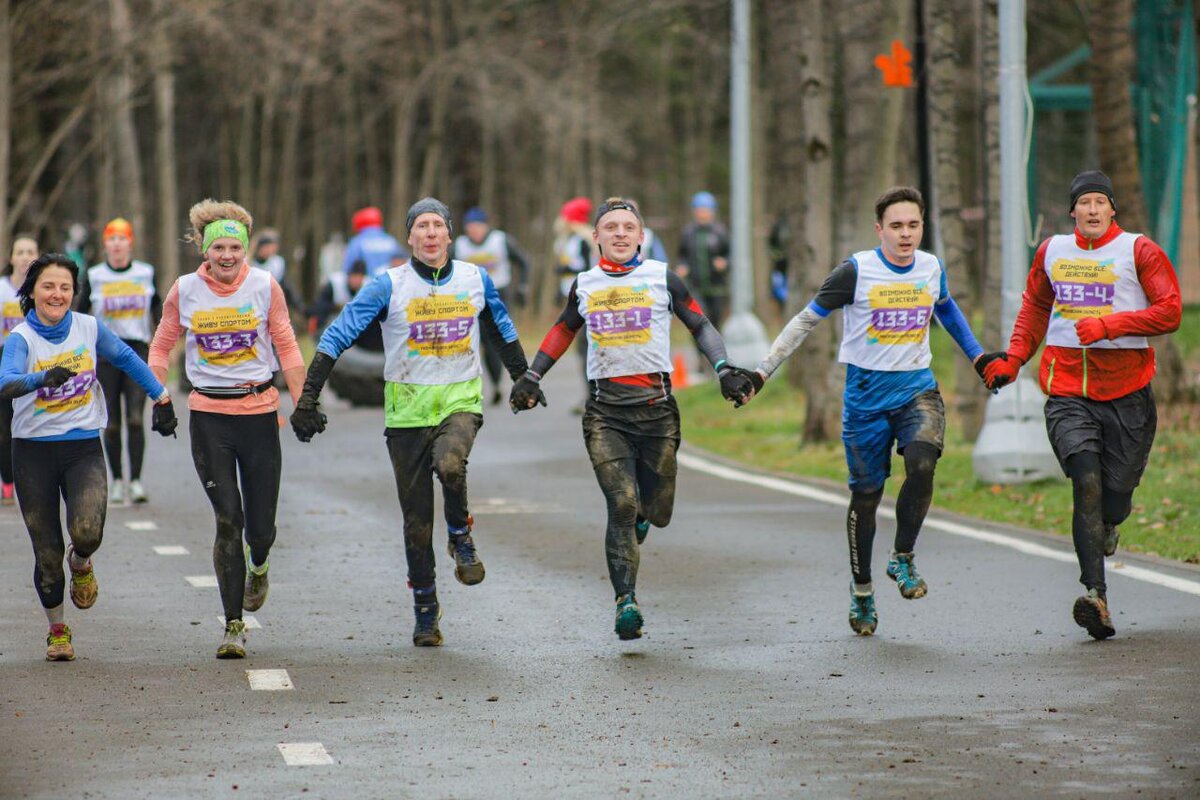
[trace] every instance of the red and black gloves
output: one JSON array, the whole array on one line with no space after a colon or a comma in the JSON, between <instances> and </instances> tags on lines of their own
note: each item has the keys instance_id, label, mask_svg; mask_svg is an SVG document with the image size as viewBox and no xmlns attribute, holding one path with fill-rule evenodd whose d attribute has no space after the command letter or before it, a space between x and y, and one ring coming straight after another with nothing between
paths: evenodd
<instances>
[{"instance_id":1,"label":"red and black gloves","mask_svg":"<svg viewBox=\"0 0 1200 800\"><path fill-rule=\"evenodd\" d=\"M1102 317L1089 317L1078 320L1075 325L1075 330L1080 343L1085 347L1109 338L1106 325Z\"/></svg>"},{"instance_id":2,"label":"red and black gloves","mask_svg":"<svg viewBox=\"0 0 1200 800\"><path fill-rule=\"evenodd\" d=\"M977 359L974 365L977 372L981 376L986 387L990 390L996 390L1012 382L1016 378L1023 363L1020 359L1003 352L985 353Z\"/></svg>"}]
</instances>

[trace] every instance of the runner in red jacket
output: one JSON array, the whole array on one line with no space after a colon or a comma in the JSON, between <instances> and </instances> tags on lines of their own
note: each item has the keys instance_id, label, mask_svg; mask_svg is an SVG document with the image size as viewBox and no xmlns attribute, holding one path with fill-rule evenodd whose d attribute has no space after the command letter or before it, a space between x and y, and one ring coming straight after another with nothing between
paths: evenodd
<instances>
[{"instance_id":1,"label":"runner in red jacket","mask_svg":"<svg viewBox=\"0 0 1200 800\"><path fill-rule=\"evenodd\" d=\"M1086 171L1074 177L1070 189L1071 216L1077 221L1074 234L1054 236L1042 243L1035 256L1007 352L987 354L984 379L990 389L1012 381L1046 338L1039 371L1042 390L1049 396L1045 408L1049 438L1062 467L1073 483L1073 540L1087 593L1074 602L1073 617L1096 640L1115 634L1107 604L1103 557L1116 551L1119 525L1130 515L1133 493L1146 467L1158 420L1150 382L1155 372L1155 357L1146 337L1171 333L1179 327L1183 307L1175 271L1164 251L1146 236L1124 232L1114 220L1117 211L1111 180L1101 171Z\"/></svg>"}]
</instances>

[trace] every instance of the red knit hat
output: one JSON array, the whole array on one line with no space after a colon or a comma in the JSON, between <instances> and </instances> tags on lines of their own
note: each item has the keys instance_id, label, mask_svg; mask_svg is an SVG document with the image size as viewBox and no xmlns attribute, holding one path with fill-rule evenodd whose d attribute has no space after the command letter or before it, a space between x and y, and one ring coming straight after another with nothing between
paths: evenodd
<instances>
[{"instance_id":1,"label":"red knit hat","mask_svg":"<svg viewBox=\"0 0 1200 800\"><path fill-rule=\"evenodd\" d=\"M560 210L560 215L566 222L573 223L586 223L590 221L593 207L591 200L589 198L580 196L573 198L565 203Z\"/></svg>"},{"instance_id":2,"label":"red knit hat","mask_svg":"<svg viewBox=\"0 0 1200 800\"><path fill-rule=\"evenodd\" d=\"M352 218L352 225L354 233L358 233L363 229L367 227L377 226L381 227L383 223L382 211L376 207L365 207L355 212Z\"/></svg>"}]
</instances>

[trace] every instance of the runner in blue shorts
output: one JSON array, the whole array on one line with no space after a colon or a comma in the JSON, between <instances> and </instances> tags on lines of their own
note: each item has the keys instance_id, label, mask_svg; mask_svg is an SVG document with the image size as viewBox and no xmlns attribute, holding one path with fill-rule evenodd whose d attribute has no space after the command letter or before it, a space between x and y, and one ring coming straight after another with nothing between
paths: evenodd
<instances>
[{"instance_id":1,"label":"runner in blue shorts","mask_svg":"<svg viewBox=\"0 0 1200 800\"><path fill-rule=\"evenodd\" d=\"M895 580L904 599L917 599L927 594L927 582L916 572L914 546L932 498L934 469L943 449L945 425L944 405L930 366L929 325L934 314L980 373L988 360L948 289L944 264L935 255L918 249L923 233L924 200L917 188L897 186L882 194L875 203L876 227L881 247L853 254L832 271L813 300L785 326L753 377L756 391L799 346L818 323L836 309L843 309L844 331L838 359L847 365L843 415L843 433L851 496L846 525L852 573L850 627L861 636L874 633L877 623L871 574L871 552L876 529L876 513L891 466L892 446L904 459L906 475L897 499L894 547L887 565L887 575Z\"/></svg>"}]
</instances>

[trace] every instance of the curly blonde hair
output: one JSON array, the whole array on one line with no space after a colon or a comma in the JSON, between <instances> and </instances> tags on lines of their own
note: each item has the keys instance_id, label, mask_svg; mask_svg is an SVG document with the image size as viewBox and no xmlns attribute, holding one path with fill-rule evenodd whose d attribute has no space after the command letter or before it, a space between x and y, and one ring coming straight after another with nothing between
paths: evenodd
<instances>
[{"instance_id":1,"label":"curly blonde hair","mask_svg":"<svg viewBox=\"0 0 1200 800\"><path fill-rule=\"evenodd\" d=\"M223 219L230 219L243 223L246 227L248 233L252 231L253 219L247 210L235 202L229 201L218 201L210 198L206 198L192 206L189 212L189 221L192 227L192 231L184 237L184 240L195 244L199 250L202 246L205 227L212 222Z\"/></svg>"}]
</instances>

